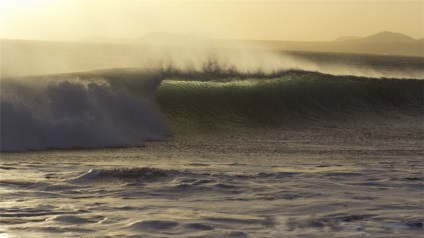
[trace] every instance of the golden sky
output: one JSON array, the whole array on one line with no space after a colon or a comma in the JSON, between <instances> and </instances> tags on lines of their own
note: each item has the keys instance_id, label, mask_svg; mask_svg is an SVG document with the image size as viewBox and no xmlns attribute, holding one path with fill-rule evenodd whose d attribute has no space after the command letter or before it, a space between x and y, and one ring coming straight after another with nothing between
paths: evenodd
<instances>
[{"instance_id":1,"label":"golden sky","mask_svg":"<svg viewBox=\"0 0 424 238\"><path fill-rule=\"evenodd\" d=\"M382 31L389 31L403 33L418 39L424 37L424 1L340 1L319 1L315 0L305 1L171 1L102 0L0 0L0 28L1 38L55 40L78 40L85 37L104 36L115 38L133 38L140 37L151 32L166 32L182 34L198 35L207 38L230 39L286 40L305 41L329 41L341 36L367 36Z\"/></svg>"}]
</instances>

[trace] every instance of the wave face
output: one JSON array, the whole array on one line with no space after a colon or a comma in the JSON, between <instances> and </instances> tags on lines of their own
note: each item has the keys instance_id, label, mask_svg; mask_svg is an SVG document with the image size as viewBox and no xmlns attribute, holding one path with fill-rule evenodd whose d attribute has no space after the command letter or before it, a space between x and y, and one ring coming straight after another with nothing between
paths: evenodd
<instances>
[{"instance_id":1,"label":"wave face","mask_svg":"<svg viewBox=\"0 0 424 238\"><path fill-rule=\"evenodd\" d=\"M191 79L175 79L163 81L157 92L157 100L160 106L175 127L179 128L184 125L204 127L211 125L215 128L227 125L231 126L274 125L289 125L303 123L321 123L353 120L360 119L400 117L404 116L421 117L423 112L424 100L422 91L424 84L423 80L395 79L378 79L349 76L337 76L305 71L289 71L271 78L256 78L236 79L225 81L210 80L206 81Z\"/></svg>"},{"instance_id":2,"label":"wave face","mask_svg":"<svg viewBox=\"0 0 424 238\"><path fill-rule=\"evenodd\" d=\"M89 73L58 75L39 77L31 77L18 79L2 80L1 95L1 151L19 151L32 150L111 147L124 146L141 146L145 140L158 140L166 138L170 133L161 114L153 102L152 97L154 90L160 82L160 77L154 74L119 70L117 71L101 71ZM137 94L130 92L137 90Z\"/></svg>"}]
</instances>

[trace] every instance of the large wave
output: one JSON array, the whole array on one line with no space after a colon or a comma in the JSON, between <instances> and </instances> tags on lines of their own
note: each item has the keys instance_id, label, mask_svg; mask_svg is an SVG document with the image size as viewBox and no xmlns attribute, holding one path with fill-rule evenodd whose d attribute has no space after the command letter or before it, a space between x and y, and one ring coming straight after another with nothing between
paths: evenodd
<instances>
[{"instance_id":1,"label":"large wave","mask_svg":"<svg viewBox=\"0 0 424 238\"><path fill-rule=\"evenodd\" d=\"M153 101L152 95L155 89L160 82L160 75L133 70L115 70L111 71L100 71L88 73L56 75L15 79L2 79L1 84L1 151L14 151L81 148L93 148L127 146L142 146L144 141L164 139L169 135L169 131L163 118ZM136 90L137 94L132 93Z\"/></svg>"},{"instance_id":2,"label":"large wave","mask_svg":"<svg viewBox=\"0 0 424 238\"><path fill-rule=\"evenodd\" d=\"M295 69L272 69L226 65L219 61L211 60L194 67L181 68L167 64L153 70L125 68L93 71L85 73L77 73L31 77L1 79L1 151L15 151L82 148L125 147L142 146L146 140L164 140L171 134L168 123L174 133L179 133L183 130L239 126L247 128L257 125L278 126L312 122L325 123L329 121L346 121L356 117L365 118L372 116L387 117L408 115L418 119L422 117L424 100L422 92L424 81L416 79L398 79L392 78L378 79L367 77L333 75Z\"/></svg>"}]
</instances>

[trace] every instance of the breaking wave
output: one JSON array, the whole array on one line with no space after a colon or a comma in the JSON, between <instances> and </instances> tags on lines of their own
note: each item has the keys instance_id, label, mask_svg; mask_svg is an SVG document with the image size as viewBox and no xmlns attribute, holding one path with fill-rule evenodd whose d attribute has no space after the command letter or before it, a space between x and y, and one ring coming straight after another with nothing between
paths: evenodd
<instances>
[{"instance_id":1,"label":"breaking wave","mask_svg":"<svg viewBox=\"0 0 424 238\"><path fill-rule=\"evenodd\" d=\"M1 95L1 151L15 151L82 148L94 148L128 146L141 146L145 140L163 140L170 134L164 119L153 101L152 94L161 81L157 74L117 70L119 71L102 71L89 73L48 76L43 77L2 80ZM137 90L138 94L130 93Z\"/></svg>"},{"instance_id":2,"label":"breaking wave","mask_svg":"<svg viewBox=\"0 0 424 238\"><path fill-rule=\"evenodd\" d=\"M415 79L380 78L333 74L295 69L287 69L262 71L253 67L252 70L243 70L239 67L223 67L220 62L212 60L200 67L183 69L166 66L153 70L127 68L44 76L1 79L1 151L19 151L57 149L120 147L137 147L149 140L165 140L171 133L169 127L176 133L197 128L215 128L223 125L249 128L259 124L269 126L288 126L298 123L337 121L345 121L354 118L411 116L415 118L421 118L423 113L424 99L422 92L424 81L419 77Z\"/></svg>"}]
</instances>

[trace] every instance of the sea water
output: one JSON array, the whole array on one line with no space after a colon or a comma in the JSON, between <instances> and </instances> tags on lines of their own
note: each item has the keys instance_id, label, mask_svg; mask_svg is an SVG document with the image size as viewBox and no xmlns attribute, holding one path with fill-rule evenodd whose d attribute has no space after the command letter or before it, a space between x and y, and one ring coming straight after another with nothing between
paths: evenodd
<instances>
[{"instance_id":1,"label":"sea water","mask_svg":"<svg viewBox=\"0 0 424 238\"><path fill-rule=\"evenodd\" d=\"M43 77L34 84L32 79L2 80L2 148L0 172L0 236L5 237L365 237L416 237L423 234L423 115L423 80L418 76L422 58L395 58L362 56L367 63L371 57L376 72L389 72L406 66L391 79L293 70L268 74L255 73L241 74L232 71L162 72L158 81L157 75L128 69ZM333 56L332 60L343 59L347 56ZM324 62L328 56L322 55L319 61ZM355 56L346 59L357 63ZM416 72L410 77L406 77L410 71ZM413 71L409 68L418 65Z\"/></svg>"}]
</instances>

